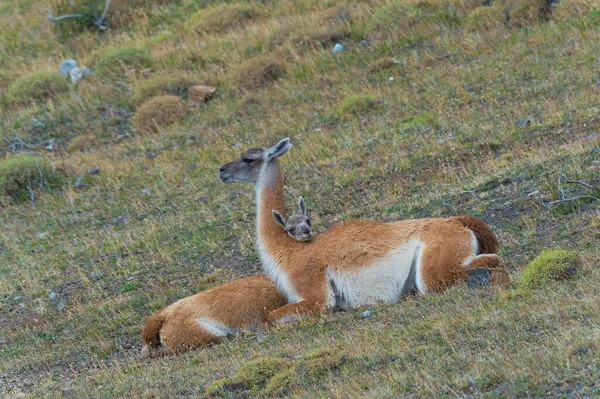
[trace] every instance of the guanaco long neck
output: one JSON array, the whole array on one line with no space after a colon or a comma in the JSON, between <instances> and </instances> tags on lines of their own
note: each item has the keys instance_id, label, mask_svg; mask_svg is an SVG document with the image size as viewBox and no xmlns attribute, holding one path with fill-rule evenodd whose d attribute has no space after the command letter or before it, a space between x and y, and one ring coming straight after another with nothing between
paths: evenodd
<instances>
[{"instance_id":1,"label":"guanaco long neck","mask_svg":"<svg viewBox=\"0 0 600 399\"><path fill-rule=\"evenodd\" d=\"M273 262L281 263L300 243L294 240L288 236L284 229L276 223L272 215L272 211L275 210L286 216L284 200L284 176L276 159L270 162L270 163L263 165L256 186L257 218L257 239L261 256L267 253Z\"/></svg>"}]
</instances>

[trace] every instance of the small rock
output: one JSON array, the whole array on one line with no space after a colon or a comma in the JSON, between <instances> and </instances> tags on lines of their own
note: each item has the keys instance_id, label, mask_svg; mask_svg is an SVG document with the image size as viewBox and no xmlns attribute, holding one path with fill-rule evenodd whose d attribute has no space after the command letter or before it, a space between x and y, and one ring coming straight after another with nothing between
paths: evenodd
<instances>
[{"instance_id":1,"label":"small rock","mask_svg":"<svg viewBox=\"0 0 600 399\"><path fill-rule=\"evenodd\" d=\"M519 128L523 128L527 127L531 124L531 120L527 118L523 118L518 121L518 126Z\"/></svg>"},{"instance_id":2,"label":"small rock","mask_svg":"<svg viewBox=\"0 0 600 399\"><path fill-rule=\"evenodd\" d=\"M71 79L72 84L77 84L79 80L86 77L91 75L91 71L88 67L84 66L82 67L77 67L73 68L69 71L69 75Z\"/></svg>"},{"instance_id":3,"label":"small rock","mask_svg":"<svg viewBox=\"0 0 600 399\"><path fill-rule=\"evenodd\" d=\"M345 49L343 45L339 43L336 43L331 51L332 51L333 54L339 53L343 51Z\"/></svg>"},{"instance_id":4,"label":"small rock","mask_svg":"<svg viewBox=\"0 0 600 399\"><path fill-rule=\"evenodd\" d=\"M196 141L196 137L192 135L190 135L186 137L185 145L186 144L190 144L195 142Z\"/></svg>"},{"instance_id":5,"label":"small rock","mask_svg":"<svg viewBox=\"0 0 600 399\"><path fill-rule=\"evenodd\" d=\"M188 100L194 105L201 104L208 101L213 96L217 89L215 87L203 85L195 85L197 86L192 86L188 88Z\"/></svg>"},{"instance_id":6,"label":"small rock","mask_svg":"<svg viewBox=\"0 0 600 399\"><path fill-rule=\"evenodd\" d=\"M155 71L154 70L150 68L148 68L140 70L139 74L141 78L146 79L147 79L153 75Z\"/></svg>"},{"instance_id":7,"label":"small rock","mask_svg":"<svg viewBox=\"0 0 600 399\"><path fill-rule=\"evenodd\" d=\"M193 164L189 164L185 165L184 169L189 172L190 171L194 170L197 166L195 163L191 163Z\"/></svg>"},{"instance_id":8,"label":"small rock","mask_svg":"<svg viewBox=\"0 0 600 399\"><path fill-rule=\"evenodd\" d=\"M241 143L237 142L235 144L234 142L234 147L237 151L238 150L241 148Z\"/></svg>"},{"instance_id":9,"label":"small rock","mask_svg":"<svg viewBox=\"0 0 600 399\"><path fill-rule=\"evenodd\" d=\"M536 190L528 194L528 197L531 197L536 196L540 194L540 191L538 190Z\"/></svg>"},{"instance_id":10,"label":"small rock","mask_svg":"<svg viewBox=\"0 0 600 399\"><path fill-rule=\"evenodd\" d=\"M366 139L364 143L367 146L373 144L375 140L374 138L368 138L370 139Z\"/></svg>"},{"instance_id":11,"label":"small rock","mask_svg":"<svg viewBox=\"0 0 600 399\"><path fill-rule=\"evenodd\" d=\"M151 191L148 189L142 189L141 192L142 194L147 196L151 195Z\"/></svg>"},{"instance_id":12,"label":"small rock","mask_svg":"<svg viewBox=\"0 0 600 399\"><path fill-rule=\"evenodd\" d=\"M73 397L74 395L74 389L72 388L63 388L61 390L64 398L65 397Z\"/></svg>"},{"instance_id":13,"label":"small rock","mask_svg":"<svg viewBox=\"0 0 600 399\"><path fill-rule=\"evenodd\" d=\"M396 79L393 77L389 77L388 79L389 81L393 81Z\"/></svg>"},{"instance_id":14,"label":"small rock","mask_svg":"<svg viewBox=\"0 0 600 399\"><path fill-rule=\"evenodd\" d=\"M104 275L103 273L90 273L90 280L95 281L97 281L101 279Z\"/></svg>"},{"instance_id":15,"label":"small rock","mask_svg":"<svg viewBox=\"0 0 600 399\"><path fill-rule=\"evenodd\" d=\"M372 311L368 310L363 312L362 312L360 316L361 319L365 319L371 317L372 313Z\"/></svg>"},{"instance_id":16,"label":"small rock","mask_svg":"<svg viewBox=\"0 0 600 399\"><path fill-rule=\"evenodd\" d=\"M55 300L57 297L58 296L57 293L53 292L51 292L48 297L51 300Z\"/></svg>"},{"instance_id":17,"label":"small rock","mask_svg":"<svg viewBox=\"0 0 600 399\"><path fill-rule=\"evenodd\" d=\"M87 175L99 175L101 173L101 169L98 167L93 167L89 169L87 173L89 174Z\"/></svg>"},{"instance_id":18,"label":"small rock","mask_svg":"<svg viewBox=\"0 0 600 399\"><path fill-rule=\"evenodd\" d=\"M359 43L363 46L365 46L365 47L370 45L369 41L367 40L363 40Z\"/></svg>"},{"instance_id":19,"label":"small rock","mask_svg":"<svg viewBox=\"0 0 600 399\"><path fill-rule=\"evenodd\" d=\"M137 216L137 220L140 221L142 221L147 218L148 215L146 214L142 214L144 213L140 214Z\"/></svg>"},{"instance_id":20,"label":"small rock","mask_svg":"<svg viewBox=\"0 0 600 399\"><path fill-rule=\"evenodd\" d=\"M70 71L78 66L77 61L73 59L68 59L64 61L63 61L60 66L59 68L59 72L62 76L66 78L69 74Z\"/></svg>"},{"instance_id":21,"label":"small rock","mask_svg":"<svg viewBox=\"0 0 600 399\"><path fill-rule=\"evenodd\" d=\"M51 234L48 232L43 232L36 234L36 238L41 239L43 239L49 236Z\"/></svg>"},{"instance_id":22,"label":"small rock","mask_svg":"<svg viewBox=\"0 0 600 399\"><path fill-rule=\"evenodd\" d=\"M18 294L16 295L12 298L16 301L20 300L24 297L22 295Z\"/></svg>"},{"instance_id":23,"label":"small rock","mask_svg":"<svg viewBox=\"0 0 600 399\"><path fill-rule=\"evenodd\" d=\"M47 146L45 146L45 149L49 151L54 151L56 148L55 144L53 139L50 139Z\"/></svg>"},{"instance_id":24,"label":"small rock","mask_svg":"<svg viewBox=\"0 0 600 399\"><path fill-rule=\"evenodd\" d=\"M64 302L60 302L57 306L58 310L62 310L61 311L65 309L66 307L66 303Z\"/></svg>"}]
</instances>

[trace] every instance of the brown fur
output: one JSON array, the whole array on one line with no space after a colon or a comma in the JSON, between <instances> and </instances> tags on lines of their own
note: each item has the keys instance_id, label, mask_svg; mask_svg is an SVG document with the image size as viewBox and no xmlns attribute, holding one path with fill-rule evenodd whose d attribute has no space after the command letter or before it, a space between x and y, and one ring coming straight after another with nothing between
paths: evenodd
<instances>
[{"instance_id":1,"label":"brown fur","mask_svg":"<svg viewBox=\"0 0 600 399\"><path fill-rule=\"evenodd\" d=\"M469 279L465 269L475 264L487 267L497 267L498 259L475 254L472 240L473 234L477 240L480 252L491 254L498 252L498 241L487 225L475 217L466 216L444 219L431 219L409 220L390 223L360 220L349 220L314 236L311 242L299 242L292 239L281 229L272 216L272 209L285 215L283 190L285 181L276 158L291 149L290 141L285 139L269 149L257 148L247 151L240 159L223 165L219 175L224 182L257 182L258 229L258 242L264 269L274 278L280 290L288 297L289 304L272 312L270 317L271 321L284 322L292 321L303 315L317 314L331 308L334 304L330 296L328 272L348 275L364 270L380 261L384 261L392 252L412 243L422 249L420 265L422 292L436 292Z\"/></svg>"},{"instance_id":2,"label":"brown fur","mask_svg":"<svg viewBox=\"0 0 600 399\"><path fill-rule=\"evenodd\" d=\"M499 242L496 235L490 230L486 223L475 217L471 216L461 216L455 218L474 233L478 241L480 250L479 253L484 254L497 254L499 250Z\"/></svg>"},{"instance_id":3,"label":"brown fur","mask_svg":"<svg viewBox=\"0 0 600 399\"><path fill-rule=\"evenodd\" d=\"M251 328L267 324L269 312L282 306L286 303L282 296L278 293L270 279L264 275L259 275L236 280L175 302L147 320L142 332L142 342L146 345L142 353L147 356L169 353L179 353L221 342L225 338L215 334L201 326L196 320L201 319L210 320L220 324L235 333Z\"/></svg>"}]
</instances>

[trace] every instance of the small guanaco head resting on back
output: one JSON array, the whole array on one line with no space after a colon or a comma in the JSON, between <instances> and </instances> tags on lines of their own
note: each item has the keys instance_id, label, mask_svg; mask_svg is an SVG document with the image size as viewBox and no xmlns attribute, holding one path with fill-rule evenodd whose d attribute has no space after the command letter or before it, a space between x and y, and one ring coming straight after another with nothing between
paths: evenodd
<instances>
[{"instance_id":1,"label":"small guanaco head resting on back","mask_svg":"<svg viewBox=\"0 0 600 399\"><path fill-rule=\"evenodd\" d=\"M290 237L298 241L309 241L312 239L311 220L307 215L306 208L303 198L299 196L298 203L298 212L287 219L282 216L276 209L272 211L274 219L279 225L283 227Z\"/></svg>"}]
</instances>

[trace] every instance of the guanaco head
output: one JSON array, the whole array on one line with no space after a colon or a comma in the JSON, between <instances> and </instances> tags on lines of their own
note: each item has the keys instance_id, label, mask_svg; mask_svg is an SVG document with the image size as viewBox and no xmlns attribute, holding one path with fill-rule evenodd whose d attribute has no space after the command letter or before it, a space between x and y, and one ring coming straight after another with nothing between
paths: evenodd
<instances>
[{"instance_id":1,"label":"guanaco head","mask_svg":"<svg viewBox=\"0 0 600 399\"><path fill-rule=\"evenodd\" d=\"M312 232L310 224L311 222L306 213L306 207L303 198L299 196L298 203L298 213L291 216L286 220L276 209L272 211L275 221L284 228L290 237L298 241L310 241L312 238Z\"/></svg>"},{"instance_id":2,"label":"guanaco head","mask_svg":"<svg viewBox=\"0 0 600 399\"><path fill-rule=\"evenodd\" d=\"M257 182L260 171L263 165L270 162L283 155L291 149L292 145L289 138L284 138L271 148L252 148L245 152L240 158L225 164L220 168L219 177L224 183L239 182Z\"/></svg>"}]
</instances>

